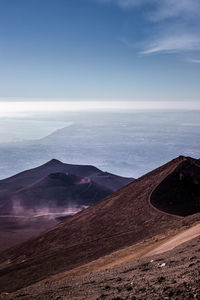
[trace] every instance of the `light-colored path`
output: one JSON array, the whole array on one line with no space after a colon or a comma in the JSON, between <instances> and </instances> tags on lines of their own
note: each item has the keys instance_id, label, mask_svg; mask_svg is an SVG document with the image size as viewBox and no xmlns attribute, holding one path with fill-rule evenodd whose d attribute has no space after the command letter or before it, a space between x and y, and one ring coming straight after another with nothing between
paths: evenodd
<instances>
[{"instance_id":1,"label":"light-colored path","mask_svg":"<svg viewBox=\"0 0 200 300\"><path fill-rule=\"evenodd\" d=\"M167 251L171 250L177 246L194 238L200 235L200 224L198 224L178 234L171 238L170 239L154 249L147 253L145 256L149 256L162 253Z\"/></svg>"},{"instance_id":2,"label":"light-colored path","mask_svg":"<svg viewBox=\"0 0 200 300\"><path fill-rule=\"evenodd\" d=\"M68 271L62 272L58 274L54 275L50 278L47 279L50 281L56 281L64 279L65 280L70 277L81 276L94 272L101 271L101 270L108 269L126 262L136 259L162 253L170 250L181 244L190 240L200 235L200 223L186 229L185 229L176 234L172 231L165 235L159 235L153 238L125 248L112 253L98 259L87 264L78 267Z\"/></svg>"}]
</instances>

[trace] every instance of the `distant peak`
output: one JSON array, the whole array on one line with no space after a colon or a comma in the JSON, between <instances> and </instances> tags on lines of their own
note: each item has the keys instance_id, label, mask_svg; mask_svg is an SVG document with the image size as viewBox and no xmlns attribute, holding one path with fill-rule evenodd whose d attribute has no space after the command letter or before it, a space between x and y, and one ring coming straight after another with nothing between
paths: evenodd
<instances>
[{"instance_id":1,"label":"distant peak","mask_svg":"<svg viewBox=\"0 0 200 300\"><path fill-rule=\"evenodd\" d=\"M186 159L186 157L182 155L181 155L177 158L182 159Z\"/></svg>"},{"instance_id":2,"label":"distant peak","mask_svg":"<svg viewBox=\"0 0 200 300\"><path fill-rule=\"evenodd\" d=\"M53 159L50 160L50 162L62 162L58 160L53 158Z\"/></svg>"},{"instance_id":3,"label":"distant peak","mask_svg":"<svg viewBox=\"0 0 200 300\"><path fill-rule=\"evenodd\" d=\"M182 162L182 161L193 160L191 157L186 157L188 156L179 155L181 156L178 156L175 160Z\"/></svg>"},{"instance_id":4,"label":"distant peak","mask_svg":"<svg viewBox=\"0 0 200 300\"><path fill-rule=\"evenodd\" d=\"M188 165L195 165L199 167L200 167L200 164L199 159L197 159L187 156L179 156L177 159L177 160L181 166L186 164L186 165L190 164Z\"/></svg>"},{"instance_id":5,"label":"distant peak","mask_svg":"<svg viewBox=\"0 0 200 300\"><path fill-rule=\"evenodd\" d=\"M62 162L56 159L51 159L51 160L46 163L48 164L62 164Z\"/></svg>"}]
</instances>

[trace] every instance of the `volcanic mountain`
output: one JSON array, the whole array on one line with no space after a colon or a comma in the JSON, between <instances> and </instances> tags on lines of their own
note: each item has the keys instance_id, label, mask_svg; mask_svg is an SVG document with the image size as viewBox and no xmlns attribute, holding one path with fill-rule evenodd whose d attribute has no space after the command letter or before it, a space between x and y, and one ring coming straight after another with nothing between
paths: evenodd
<instances>
[{"instance_id":1,"label":"volcanic mountain","mask_svg":"<svg viewBox=\"0 0 200 300\"><path fill-rule=\"evenodd\" d=\"M106 172L104 172L97 168L93 166L89 165L77 165L67 164L55 159L53 159L48 162L38 167L28 170L22 172L6 179L0 181L0 192L9 191L16 191L34 183L38 181L52 173L67 173L73 175L85 177L89 178L96 183L101 185L113 191L115 191L121 187L133 181L133 178L128 178L122 177Z\"/></svg>"},{"instance_id":2,"label":"volcanic mountain","mask_svg":"<svg viewBox=\"0 0 200 300\"><path fill-rule=\"evenodd\" d=\"M34 169L28 170L6 179L0 181L0 209L1 213L0 218L0 238L1 242L0 247L1 250L23 241L28 238L56 224L60 221L93 204L111 194L116 190L133 181L133 178L126 178L104 172L93 166L87 166L65 164L57 160L53 159L45 164ZM7 237L9 234L9 240Z\"/></svg>"},{"instance_id":3,"label":"volcanic mountain","mask_svg":"<svg viewBox=\"0 0 200 300\"><path fill-rule=\"evenodd\" d=\"M0 285L1 291L13 291L26 286L55 274L77 267L109 254L116 250L123 249L127 247L160 234L164 235L171 229L180 228L185 224L191 223L199 219L200 203L200 161L189 157L180 156L155 170L143 176L116 192L92 206L61 223L37 237L30 240L1 253L0 264L1 264L0 279Z\"/></svg>"}]
</instances>

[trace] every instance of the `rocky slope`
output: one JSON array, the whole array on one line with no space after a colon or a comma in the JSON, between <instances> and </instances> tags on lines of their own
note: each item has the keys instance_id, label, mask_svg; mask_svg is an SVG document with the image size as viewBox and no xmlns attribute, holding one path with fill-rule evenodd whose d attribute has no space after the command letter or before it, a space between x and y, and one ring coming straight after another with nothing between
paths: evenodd
<instances>
[{"instance_id":1,"label":"rocky slope","mask_svg":"<svg viewBox=\"0 0 200 300\"><path fill-rule=\"evenodd\" d=\"M182 207L175 201L170 204L170 210L174 204L175 209L168 211L168 203L167 198L157 198L157 194L152 197L157 203L162 202L165 204L155 206L151 196L168 178L177 174L178 178L189 184L189 189L187 184L178 186L176 190L164 189L170 193L170 197L174 196L185 188L185 194L192 193L195 200L195 205L191 205L192 209L190 213L199 212L199 185L200 161L194 159L181 156L142 177L92 206L35 238L28 241L7 251L2 252L0 260L1 265L0 278L0 287L2 291L13 291L63 271L69 270L89 262L119 249L135 244L140 241L147 239L159 234L165 234L169 229L176 228L180 228L187 222L191 222L196 218L195 215L184 217L182 215ZM186 197L184 203L191 200ZM172 191L176 191L174 195Z\"/></svg>"},{"instance_id":2,"label":"rocky slope","mask_svg":"<svg viewBox=\"0 0 200 300\"><path fill-rule=\"evenodd\" d=\"M200 299L200 288L199 284L200 276L199 270L200 266L199 252L200 254L200 238L198 237L189 242L185 243L170 251L157 255L140 259L133 260L119 265L113 268L91 273L89 275L72 277L72 278L55 281L47 280L27 288L21 290L15 293L2 293L3 299L31 300L34 299L41 300L45 299L80 300L84 299L97 300L103 299L108 300L156 300L165 299L167 300L174 299L178 300L183 299Z\"/></svg>"}]
</instances>

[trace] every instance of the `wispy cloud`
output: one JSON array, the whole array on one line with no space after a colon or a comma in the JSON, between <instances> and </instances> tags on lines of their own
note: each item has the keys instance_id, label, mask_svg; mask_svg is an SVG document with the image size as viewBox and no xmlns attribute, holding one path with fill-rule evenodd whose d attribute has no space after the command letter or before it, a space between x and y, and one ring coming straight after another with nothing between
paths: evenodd
<instances>
[{"instance_id":1,"label":"wispy cloud","mask_svg":"<svg viewBox=\"0 0 200 300\"><path fill-rule=\"evenodd\" d=\"M136 48L137 44L130 41L126 38L122 37L120 37L116 39L121 42L123 44L130 48Z\"/></svg>"},{"instance_id":2,"label":"wispy cloud","mask_svg":"<svg viewBox=\"0 0 200 300\"><path fill-rule=\"evenodd\" d=\"M151 19L155 21L159 21L163 19L180 16L181 18L190 16L193 17L196 15L200 15L200 1L198 0L94 0L99 2L100 3L106 3L118 5L119 7L127 9L132 9L146 5L149 5L149 15Z\"/></svg>"},{"instance_id":3,"label":"wispy cloud","mask_svg":"<svg viewBox=\"0 0 200 300\"><path fill-rule=\"evenodd\" d=\"M190 58L189 57L186 61L190 63L193 63L200 64L200 59Z\"/></svg>"},{"instance_id":4,"label":"wispy cloud","mask_svg":"<svg viewBox=\"0 0 200 300\"><path fill-rule=\"evenodd\" d=\"M94 1L105 4L107 3L109 4L111 3L117 5L122 8L133 8L139 6L140 6L145 3L148 2L150 2L150 0L94 0Z\"/></svg>"},{"instance_id":5,"label":"wispy cloud","mask_svg":"<svg viewBox=\"0 0 200 300\"><path fill-rule=\"evenodd\" d=\"M150 13L150 19L153 21L161 21L170 18L176 18L187 19L196 17L200 15L200 1L198 0L165 0L159 1L161 0L157 0L153 1L155 5L154 8Z\"/></svg>"},{"instance_id":6,"label":"wispy cloud","mask_svg":"<svg viewBox=\"0 0 200 300\"><path fill-rule=\"evenodd\" d=\"M180 34L172 35L167 35L153 42L151 42L147 45L145 50L144 50L139 53L143 54L164 53L188 51L193 51L200 50L200 36L194 35L195 34L182 33L178 33Z\"/></svg>"},{"instance_id":7,"label":"wispy cloud","mask_svg":"<svg viewBox=\"0 0 200 300\"><path fill-rule=\"evenodd\" d=\"M138 10L141 15L150 24L148 40L141 42L138 48L143 49L138 52L144 55L171 53L198 51L200 50L200 34L199 30L200 10L200 0L92 0L97 2L117 5L123 9L128 9L134 11ZM138 42L127 38L120 38L119 40L128 47L134 48L138 46ZM199 63L199 60L187 60L194 63Z\"/></svg>"}]
</instances>

